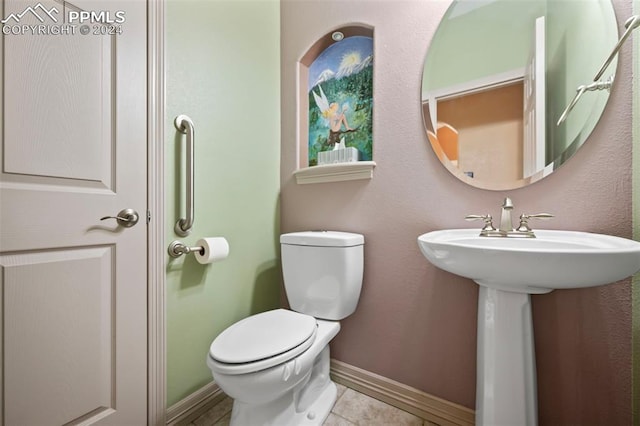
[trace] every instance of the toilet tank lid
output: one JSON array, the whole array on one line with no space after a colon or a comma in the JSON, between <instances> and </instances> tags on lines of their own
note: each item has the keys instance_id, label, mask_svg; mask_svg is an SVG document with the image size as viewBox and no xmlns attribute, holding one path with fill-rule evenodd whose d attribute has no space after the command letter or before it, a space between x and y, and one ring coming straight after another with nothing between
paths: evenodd
<instances>
[{"instance_id":1,"label":"toilet tank lid","mask_svg":"<svg viewBox=\"0 0 640 426\"><path fill-rule=\"evenodd\" d=\"M280 237L280 244L310 246L335 247L348 247L362 245L364 244L364 236L360 234L335 231L306 231L302 232L298 232L283 234Z\"/></svg>"}]
</instances>

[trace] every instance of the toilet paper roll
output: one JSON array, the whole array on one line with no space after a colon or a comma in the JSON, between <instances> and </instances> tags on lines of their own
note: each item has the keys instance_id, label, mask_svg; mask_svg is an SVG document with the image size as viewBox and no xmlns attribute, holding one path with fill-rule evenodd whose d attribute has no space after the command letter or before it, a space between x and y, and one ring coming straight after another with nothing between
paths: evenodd
<instances>
[{"instance_id":1,"label":"toilet paper roll","mask_svg":"<svg viewBox=\"0 0 640 426\"><path fill-rule=\"evenodd\" d=\"M204 253L197 251L194 253L197 261L202 264L206 264L225 259L229 253L229 245L227 241L224 237L210 237L201 239L196 242L196 246L202 246Z\"/></svg>"}]
</instances>

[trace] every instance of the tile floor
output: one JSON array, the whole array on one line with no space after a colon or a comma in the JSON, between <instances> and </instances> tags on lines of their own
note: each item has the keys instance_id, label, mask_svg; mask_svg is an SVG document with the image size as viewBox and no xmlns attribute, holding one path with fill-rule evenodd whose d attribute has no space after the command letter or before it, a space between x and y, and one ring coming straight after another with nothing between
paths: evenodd
<instances>
[{"instance_id":1,"label":"tile floor","mask_svg":"<svg viewBox=\"0 0 640 426\"><path fill-rule=\"evenodd\" d=\"M353 426L357 425L398 426L438 426L416 416L370 397L338 384L338 398L331 413L322 426ZM192 422L189 426L228 426L232 405L232 400L228 397Z\"/></svg>"}]
</instances>

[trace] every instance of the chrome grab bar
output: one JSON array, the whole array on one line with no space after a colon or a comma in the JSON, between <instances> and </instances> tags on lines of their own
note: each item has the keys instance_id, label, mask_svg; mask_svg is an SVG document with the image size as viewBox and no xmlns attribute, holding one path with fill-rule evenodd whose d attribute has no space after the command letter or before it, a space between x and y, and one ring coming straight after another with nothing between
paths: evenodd
<instances>
[{"instance_id":1,"label":"chrome grab bar","mask_svg":"<svg viewBox=\"0 0 640 426\"><path fill-rule=\"evenodd\" d=\"M183 237L189 235L194 222L194 136L195 132L192 120L187 115L180 115L175 118L174 123L177 130L186 135L186 213L186 217L178 219L174 229L176 234Z\"/></svg>"},{"instance_id":2,"label":"chrome grab bar","mask_svg":"<svg viewBox=\"0 0 640 426\"><path fill-rule=\"evenodd\" d=\"M597 81L592 83L588 85L582 85L577 88L576 94L572 100L569 104L565 109L557 122L557 126L560 126L566 119L568 115L576 104L580 98L584 93L588 91L605 90L610 90L613 84L614 78L612 75L608 80L604 81Z\"/></svg>"},{"instance_id":3,"label":"chrome grab bar","mask_svg":"<svg viewBox=\"0 0 640 426\"><path fill-rule=\"evenodd\" d=\"M608 58L607 58L594 78L593 81L597 81L601 78L605 71L612 61L626 40L634 29L640 26L640 15L634 15L629 18L624 24L626 29L622 36L614 47Z\"/></svg>"},{"instance_id":4,"label":"chrome grab bar","mask_svg":"<svg viewBox=\"0 0 640 426\"><path fill-rule=\"evenodd\" d=\"M613 76L604 81L600 81L600 79L615 57L618 53L623 44L630 35L632 31L640 26L640 15L634 15L627 20L624 25L626 29L621 37L612 50L610 54L601 67L595 76L592 83L588 85L581 85L576 90L576 94L573 99L565 109L556 124L559 127L566 119L568 115L580 98L586 91L603 90L610 90L613 84Z\"/></svg>"}]
</instances>

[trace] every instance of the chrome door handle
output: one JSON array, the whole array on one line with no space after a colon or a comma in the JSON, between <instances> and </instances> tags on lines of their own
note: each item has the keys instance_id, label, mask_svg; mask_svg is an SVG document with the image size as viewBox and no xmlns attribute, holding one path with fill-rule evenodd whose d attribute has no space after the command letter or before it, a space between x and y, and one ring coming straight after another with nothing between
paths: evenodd
<instances>
[{"instance_id":1,"label":"chrome door handle","mask_svg":"<svg viewBox=\"0 0 640 426\"><path fill-rule=\"evenodd\" d=\"M135 210L131 209L123 209L115 216L106 216L101 218L100 220L112 219L116 219L118 225L125 227L132 227L138 222L139 218L138 214Z\"/></svg>"}]
</instances>

